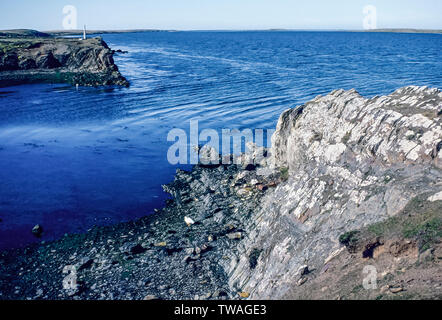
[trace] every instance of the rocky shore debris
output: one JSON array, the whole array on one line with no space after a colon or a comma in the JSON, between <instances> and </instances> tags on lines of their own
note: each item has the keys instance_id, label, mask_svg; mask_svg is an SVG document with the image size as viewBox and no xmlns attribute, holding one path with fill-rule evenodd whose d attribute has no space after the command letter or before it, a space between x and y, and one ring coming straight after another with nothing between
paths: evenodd
<instances>
[{"instance_id":1,"label":"rocky shore debris","mask_svg":"<svg viewBox=\"0 0 442 320\"><path fill-rule=\"evenodd\" d=\"M195 221L189 217L185 216L184 219L185 222L188 227L192 226L191 225L195 224Z\"/></svg>"}]
</instances>

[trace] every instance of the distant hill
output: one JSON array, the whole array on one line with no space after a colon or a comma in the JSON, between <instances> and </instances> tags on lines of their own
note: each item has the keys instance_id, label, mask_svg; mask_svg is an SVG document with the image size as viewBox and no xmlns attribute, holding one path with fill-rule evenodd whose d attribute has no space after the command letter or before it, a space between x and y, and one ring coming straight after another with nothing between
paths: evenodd
<instances>
[{"instance_id":1,"label":"distant hill","mask_svg":"<svg viewBox=\"0 0 442 320\"><path fill-rule=\"evenodd\" d=\"M403 29L399 28L397 29L393 29L389 28L391 29L382 29L366 30L366 32L383 32L402 33L419 33L438 34L442 34L442 30L421 29Z\"/></svg>"},{"instance_id":2,"label":"distant hill","mask_svg":"<svg viewBox=\"0 0 442 320\"><path fill-rule=\"evenodd\" d=\"M46 33L28 29L14 29L12 30L0 30L0 37L13 38L44 38L51 37L51 35Z\"/></svg>"},{"instance_id":3,"label":"distant hill","mask_svg":"<svg viewBox=\"0 0 442 320\"><path fill-rule=\"evenodd\" d=\"M42 32L29 29L15 29L11 30L0 30L0 37L13 38L44 38L51 37L80 36L83 34L83 30L54 30ZM442 34L442 30L418 29L396 28L398 29L388 28L383 29L363 30L302 30L280 29L256 30L241 30L244 31L295 31L323 31L346 32L367 32L390 33L412 33L435 34ZM87 35L94 35L116 33L125 33L148 32L175 32L178 30L168 30L146 29L129 29L127 30L87 30ZM235 31L233 30L224 30L227 31Z\"/></svg>"},{"instance_id":4,"label":"distant hill","mask_svg":"<svg viewBox=\"0 0 442 320\"><path fill-rule=\"evenodd\" d=\"M91 35L92 34L97 35L101 34L120 33L125 33L146 32L167 32L168 30L143 29L132 29L130 30L87 30L87 35ZM46 33L52 36L70 36L81 35L83 34L83 30L52 30L50 31L46 31Z\"/></svg>"}]
</instances>

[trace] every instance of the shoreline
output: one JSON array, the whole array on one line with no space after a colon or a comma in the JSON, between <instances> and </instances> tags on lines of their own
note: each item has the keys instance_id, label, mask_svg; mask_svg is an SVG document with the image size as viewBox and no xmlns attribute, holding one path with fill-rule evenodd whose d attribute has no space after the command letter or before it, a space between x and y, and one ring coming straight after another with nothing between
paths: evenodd
<instances>
[{"instance_id":1,"label":"shoreline","mask_svg":"<svg viewBox=\"0 0 442 320\"><path fill-rule=\"evenodd\" d=\"M402 298L435 299L442 297L437 271L442 260L442 191L439 183L442 176L440 117L441 91L423 87L404 87L387 96L365 99L354 90L337 90L282 113L272 140L273 149L269 150L250 145L249 153L239 155L245 165L197 165L190 171L177 170L174 181L162 188L172 196L158 213L135 221L104 227L96 227L84 234L70 235L56 241L0 252L0 299L74 299L97 300L132 299L136 300L177 299L209 300L230 299L389 299ZM361 274L368 261L389 276L381 277L377 290L362 290L357 274ZM74 285L65 285L73 276L76 280ZM378 143L378 133L385 137ZM414 153L408 149L415 144Z\"/></svg>"},{"instance_id":2,"label":"shoreline","mask_svg":"<svg viewBox=\"0 0 442 320\"><path fill-rule=\"evenodd\" d=\"M242 169L234 165L224 165L209 167L197 165L190 172L178 170L175 181L163 188L174 196L157 213L132 221L114 225L94 228L85 233L68 235L57 240L33 244L24 248L11 249L0 252L0 261L16 261L12 264L2 263L0 267L2 274L11 275L23 266L29 275L35 273L35 278L27 281L38 282L44 278L48 283L49 287L42 285L20 285L14 281L14 277L0 288L0 300L14 297L20 299L30 298L41 299L100 299L194 299L239 299L237 293L229 288L227 276L221 269L215 268L209 261L225 260L226 251L234 251L242 236L245 221L241 214L246 210L253 211L253 204L257 206L264 192L256 188L252 197L245 198L235 195L229 184L214 187L222 178L234 182L233 176L241 175ZM62 271L67 266L75 266L79 285L71 290L62 288L63 280L66 275ZM197 210L199 216L193 225L186 225L185 220L186 213ZM208 211L207 203L196 210L195 206L208 195L212 195L212 209ZM51 265L48 271L39 268L40 262ZM21 288L19 293L15 295L17 285ZM113 287L109 292L102 292L108 287Z\"/></svg>"}]
</instances>

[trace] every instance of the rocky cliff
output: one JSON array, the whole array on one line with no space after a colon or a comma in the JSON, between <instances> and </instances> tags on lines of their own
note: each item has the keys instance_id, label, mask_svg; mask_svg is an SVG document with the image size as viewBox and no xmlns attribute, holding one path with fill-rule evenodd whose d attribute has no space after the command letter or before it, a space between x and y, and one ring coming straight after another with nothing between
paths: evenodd
<instances>
[{"instance_id":1,"label":"rocky cliff","mask_svg":"<svg viewBox=\"0 0 442 320\"><path fill-rule=\"evenodd\" d=\"M12 34L4 34L0 39L0 85L4 86L24 83L43 82L64 82L76 85L118 85L127 86L128 82L119 72L113 60L113 52L101 38L93 38L85 40L62 38L54 38L48 35L43 37L40 33L36 35L21 32Z\"/></svg>"},{"instance_id":2,"label":"rocky cliff","mask_svg":"<svg viewBox=\"0 0 442 320\"><path fill-rule=\"evenodd\" d=\"M135 222L106 228L96 228L85 235L70 235L58 241L0 254L0 296L4 298L149 299L391 299L440 299L442 295L442 275L440 265L442 257L442 184L441 161L442 130L441 126L442 94L439 90L419 87L405 87L385 97L363 98L355 91L334 91L281 114L270 151L250 145L250 151L240 157L252 161L253 165L199 165L189 172L178 170L175 181L163 188L174 197L157 214ZM368 289L363 286L366 267L376 270L376 285ZM71 274L67 270L75 270L76 286L66 288L62 285Z\"/></svg>"},{"instance_id":3,"label":"rocky cliff","mask_svg":"<svg viewBox=\"0 0 442 320\"><path fill-rule=\"evenodd\" d=\"M441 162L442 132L441 123L442 95L439 90L420 87L407 87L398 90L388 96L365 99L353 90L348 91L338 90L282 114L277 125L277 130L272 139L274 165L288 169L288 180L264 196L255 216L248 223L248 236L241 246L234 263L226 266L231 286L238 286L251 293L251 298L286 298L304 289L299 286L309 279L304 270L314 270L310 277L315 278L330 267L329 263L344 250L345 234L357 230L405 213L410 216L403 221L404 229L398 237L402 240L406 231L414 225L419 233L419 226L424 222L431 222L439 242L441 236L442 198ZM250 271L248 257L254 248L258 248L261 252L255 268ZM383 246L382 232L371 240L373 248ZM362 286L362 271L354 276L354 283ZM431 247L429 243L420 243L421 249ZM428 211L412 207L417 203ZM375 261L363 261L367 264L375 264ZM414 221L408 226L406 220ZM391 263L398 257L391 257ZM437 293L442 294L439 285Z\"/></svg>"}]
</instances>

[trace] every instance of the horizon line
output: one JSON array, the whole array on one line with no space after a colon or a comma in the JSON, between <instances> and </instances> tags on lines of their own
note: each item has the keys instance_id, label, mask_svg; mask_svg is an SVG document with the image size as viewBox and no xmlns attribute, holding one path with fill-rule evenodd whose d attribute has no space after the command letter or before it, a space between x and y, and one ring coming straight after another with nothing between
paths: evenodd
<instances>
[{"instance_id":1,"label":"horizon line","mask_svg":"<svg viewBox=\"0 0 442 320\"><path fill-rule=\"evenodd\" d=\"M135 32L252 32L256 31L265 32L275 32L279 31L298 32L379 32L424 33L442 33L442 29L430 29L408 28L388 28L366 29L356 29L334 28L319 29L307 28L281 28L249 29L166 29L144 28L136 28L130 29L94 29L86 30L88 34L99 33L113 33L124 32L128 33ZM39 32L50 33L83 33L83 29L73 29L69 30L57 29L51 30L42 30ZM40 31L37 29L17 28L15 29L1 29L0 32L27 30L31 30Z\"/></svg>"}]
</instances>

